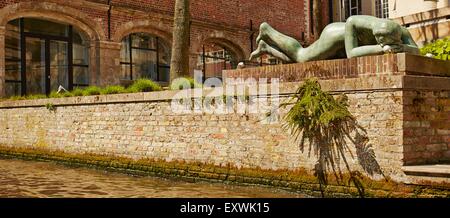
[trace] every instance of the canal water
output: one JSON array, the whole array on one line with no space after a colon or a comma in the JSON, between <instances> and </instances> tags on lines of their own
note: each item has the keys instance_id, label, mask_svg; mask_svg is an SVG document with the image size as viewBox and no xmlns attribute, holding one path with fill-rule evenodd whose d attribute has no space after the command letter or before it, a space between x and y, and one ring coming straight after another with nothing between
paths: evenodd
<instances>
[{"instance_id":1,"label":"canal water","mask_svg":"<svg viewBox=\"0 0 450 218\"><path fill-rule=\"evenodd\" d=\"M15 197L26 197L53 198L57 197L70 198L139 198L151 198L155 197L164 198L193 198L197 197L202 198L296 198L309 197L305 195L272 188L205 183L191 183L152 177L136 177L128 175L84 168L73 168L60 165L53 163L24 161L20 160L0 159L0 197L6 198Z\"/></svg>"}]
</instances>

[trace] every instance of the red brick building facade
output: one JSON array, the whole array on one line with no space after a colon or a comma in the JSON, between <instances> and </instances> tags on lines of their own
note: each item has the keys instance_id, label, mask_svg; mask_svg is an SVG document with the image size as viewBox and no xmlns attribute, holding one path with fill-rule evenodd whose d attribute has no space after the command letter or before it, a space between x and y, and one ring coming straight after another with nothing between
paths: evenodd
<instances>
[{"instance_id":1,"label":"red brick building facade","mask_svg":"<svg viewBox=\"0 0 450 218\"><path fill-rule=\"evenodd\" d=\"M51 91L54 85L72 88L77 87L76 77L81 77L85 85L102 85L121 84L121 80L132 80L137 78L140 71L153 78L153 71L158 71L157 81L166 72L169 63L174 0L74 0L70 1L56 0L0 0L0 63L0 96L23 94L30 94L44 91L30 91L26 89L35 81L28 75L30 70L36 71L36 78ZM199 66L204 49L216 46L230 54L233 63L247 59L252 49L256 47L254 43L260 23L266 21L282 32L294 37L301 41L307 41L310 37L310 26L309 0L262 0L258 1L238 0L192 0L191 5L190 68L192 73ZM53 30L60 28L60 36L39 32L47 27ZM61 80L49 86L49 80L55 80L53 74ZM52 28L52 25L66 25ZM223 64L229 68L232 64ZM152 58L153 62L146 61Z\"/></svg>"}]
</instances>

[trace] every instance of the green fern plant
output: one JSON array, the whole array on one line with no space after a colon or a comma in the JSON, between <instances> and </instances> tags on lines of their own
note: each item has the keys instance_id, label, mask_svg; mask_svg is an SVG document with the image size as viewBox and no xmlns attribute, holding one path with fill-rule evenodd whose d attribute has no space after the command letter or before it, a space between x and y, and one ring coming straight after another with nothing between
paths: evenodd
<instances>
[{"instance_id":1,"label":"green fern plant","mask_svg":"<svg viewBox=\"0 0 450 218\"><path fill-rule=\"evenodd\" d=\"M346 168L352 175L350 179L360 191L358 179L359 174L352 172L345 156L345 152L350 152L346 140L347 138L351 139L350 133L357 129L356 121L348 109L347 96L343 95L335 98L329 93L322 90L318 81L314 79L308 79L303 85L299 87L294 95L279 106L283 108L292 106L283 119L285 122L284 127L289 130L299 143L300 150L304 152L306 142L309 145L308 150L309 155L313 154L317 159L317 163L315 167L315 174L318 179L320 184L326 185L328 182L327 176L331 173L335 175L338 181L343 178L340 166L341 160L345 164ZM360 195L364 195L361 190Z\"/></svg>"}]
</instances>

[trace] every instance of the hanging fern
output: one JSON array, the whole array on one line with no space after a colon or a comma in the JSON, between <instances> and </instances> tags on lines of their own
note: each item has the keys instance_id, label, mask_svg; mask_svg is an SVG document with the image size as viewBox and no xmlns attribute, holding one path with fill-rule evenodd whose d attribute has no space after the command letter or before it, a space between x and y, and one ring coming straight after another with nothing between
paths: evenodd
<instances>
[{"instance_id":1,"label":"hanging fern","mask_svg":"<svg viewBox=\"0 0 450 218\"><path fill-rule=\"evenodd\" d=\"M309 79L303 84L289 100L280 106L285 107L292 106L284 118L285 122L285 128L289 129L291 133L299 143L301 151L304 152L306 141L309 145L308 154L317 157L317 162L315 171L320 183L327 184L327 175L332 172L336 177L338 181L343 178L341 170L339 166L341 161L345 164L346 168L350 173L352 182L358 187L357 174L351 171L348 163L345 157L345 153L348 152L353 156L350 151L346 142L346 138L351 139L350 135L357 127L356 121L348 109L347 97L344 95L340 96L335 99L332 95L322 90L318 81L314 79Z\"/></svg>"}]
</instances>

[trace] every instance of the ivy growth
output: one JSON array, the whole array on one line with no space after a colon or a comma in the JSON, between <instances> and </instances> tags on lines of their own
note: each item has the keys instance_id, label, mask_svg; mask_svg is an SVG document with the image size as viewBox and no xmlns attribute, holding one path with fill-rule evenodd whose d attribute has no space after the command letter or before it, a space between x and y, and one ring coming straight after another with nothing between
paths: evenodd
<instances>
[{"instance_id":1,"label":"ivy growth","mask_svg":"<svg viewBox=\"0 0 450 218\"><path fill-rule=\"evenodd\" d=\"M420 51L422 55L432 54L434 58L442 60L450 60L450 36L446 38L437 40L435 42L425 45L422 49L421 47Z\"/></svg>"}]
</instances>

